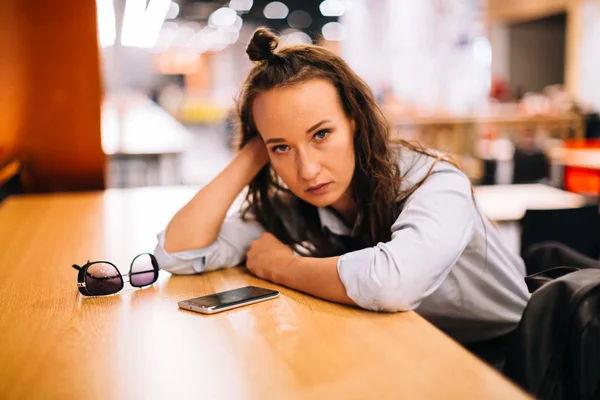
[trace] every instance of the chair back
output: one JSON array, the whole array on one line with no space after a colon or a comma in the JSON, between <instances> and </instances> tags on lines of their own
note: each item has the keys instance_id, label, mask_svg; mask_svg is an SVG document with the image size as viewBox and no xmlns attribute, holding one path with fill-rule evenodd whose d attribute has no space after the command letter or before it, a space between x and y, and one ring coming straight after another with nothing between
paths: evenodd
<instances>
[{"instance_id":1,"label":"chair back","mask_svg":"<svg viewBox=\"0 0 600 400\"><path fill-rule=\"evenodd\" d=\"M504 374L540 400L591 400L600 398L600 360L598 351L600 340L600 269L586 269L570 273L544 285L533 293L513 336L513 341L510 345L503 370Z\"/></svg>"},{"instance_id":2,"label":"chair back","mask_svg":"<svg viewBox=\"0 0 600 400\"><path fill-rule=\"evenodd\" d=\"M582 254L597 260L600 258L600 215L598 205L591 205L578 208L547 210L527 210L521 222L521 255L525 256L532 245L544 242L559 242Z\"/></svg>"},{"instance_id":3,"label":"chair back","mask_svg":"<svg viewBox=\"0 0 600 400\"><path fill-rule=\"evenodd\" d=\"M538 183L549 176L549 164L545 154L541 152L529 153L517 149L514 154L513 163L514 161L513 182L515 184Z\"/></svg>"}]
</instances>

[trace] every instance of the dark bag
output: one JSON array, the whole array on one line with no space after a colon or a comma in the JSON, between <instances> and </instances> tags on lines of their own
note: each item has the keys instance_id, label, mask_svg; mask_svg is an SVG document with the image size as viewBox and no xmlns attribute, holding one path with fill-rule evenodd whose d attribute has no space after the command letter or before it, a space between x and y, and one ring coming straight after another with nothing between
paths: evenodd
<instances>
[{"instance_id":1,"label":"dark bag","mask_svg":"<svg viewBox=\"0 0 600 400\"><path fill-rule=\"evenodd\" d=\"M570 267L562 266L548 269L525 277L525 281L528 287L529 293L533 293L545 284L573 272L580 270L581 269L574 267Z\"/></svg>"},{"instance_id":2,"label":"dark bag","mask_svg":"<svg viewBox=\"0 0 600 400\"><path fill-rule=\"evenodd\" d=\"M535 396L543 400L600 399L600 270L588 269L570 272L561 266L529 277L530 283L543 284L532 295L513 337L514 341L509 350L504 368L504 374ZM552 274L559 274L568 273L556 279L552 279Z\"/></svg>"}]
</instances>

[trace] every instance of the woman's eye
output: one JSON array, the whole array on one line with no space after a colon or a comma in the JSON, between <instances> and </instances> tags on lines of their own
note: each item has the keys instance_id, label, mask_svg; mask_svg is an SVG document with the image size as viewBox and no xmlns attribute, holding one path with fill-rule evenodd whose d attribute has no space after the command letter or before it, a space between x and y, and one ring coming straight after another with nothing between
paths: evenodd
<instances>
[{"instance_id":1,"label":"woman's eye","mask_svg":"<svg viewBox=\"0 0 600 400\"><path fill-rule=\"evenodd\" d=\"M328 130L323 130L316 132L313 137L317 139L323 139L329 135L330 131Z\"/></svg>"},{"instance_id":2,"label":"woman's eye","mask_svg":"<svg viewBox=\"0 0 600 400\"><path fill-rule=\"evenodd\" d=\"M281 153L286 152L289 148L289 146L285 145L280 145L272 147L272 152L277 153Z\"/></svg>"}]
</instances>

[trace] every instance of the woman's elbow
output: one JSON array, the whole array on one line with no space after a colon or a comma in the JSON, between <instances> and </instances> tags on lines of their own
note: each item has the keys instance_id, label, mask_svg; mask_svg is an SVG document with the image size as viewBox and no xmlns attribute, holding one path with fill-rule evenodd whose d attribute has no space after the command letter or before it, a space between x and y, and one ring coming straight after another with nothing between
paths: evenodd
<instances>
[{"instance_id":1,"label":"woman's elbow","mask_svg":"<svg viewBox=\"0 0 600 400\"><path fill-rule=\"evenodd\" d=\"M418 307L423 299L422 296L419 296L406 293L400 288L385 286L381 288L377 301L380 307L380 311L392 312L411 311Z\"/></svg>"},{"instance_id":2,"label":"woman's elbow","mask_svg":"<svg viewBox=\"0 0 600 400\"><path fill-rule=\"evenodd\" d=\"M362 308L373 311L386 312L398 312L411 311L417 308L423 299L421 296L412 295L407 293L403 293L402 288L394 285L383 285L377 294L371 298L365 298L355 302Z\"/></svg>"}]
</instances>

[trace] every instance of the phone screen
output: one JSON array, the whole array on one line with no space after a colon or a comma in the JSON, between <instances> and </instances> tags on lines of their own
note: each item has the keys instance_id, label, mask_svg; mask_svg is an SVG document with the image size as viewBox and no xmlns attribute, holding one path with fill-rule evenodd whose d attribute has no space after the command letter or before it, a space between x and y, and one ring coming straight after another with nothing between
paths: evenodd
<instances>
[{"instance_id":1,"label":"phone screen","mask_svg":"<svg viewBox=\"0 0 600 400\"><path fill-rule=\"evenodd\" d=\"M250 300L254 300L273 296L278 294L278 291L252 286L248 286L240 288L191 299L185 301L189 304L201 307L205 307L209 308L213 307L217 308L224 307L246 302Z\"/></svg>"}]
</instances>

